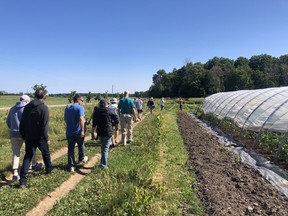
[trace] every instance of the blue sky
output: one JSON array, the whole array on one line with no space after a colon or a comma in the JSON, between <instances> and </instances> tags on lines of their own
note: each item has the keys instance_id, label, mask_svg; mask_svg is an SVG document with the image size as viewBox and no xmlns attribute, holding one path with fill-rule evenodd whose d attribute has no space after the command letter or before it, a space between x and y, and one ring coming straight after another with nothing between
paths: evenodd
<instances>
[{"instance_id":1,"label":"blue sky","mask_svg":"<svg viewBox=\"0 0 288 216\"><path fill-rule=\"evenodd\" d=\"M225 0L142 0L31 0L0 0L0 89L10 93L31 92L34 85L42 83L47 86L49 93L67 93L71 91L84 92L99 92L112 91L121 92L127 89L131 92L148 90L152 83L152 76L160 69L170 72L175 68L179 69L189 61L193 63L198 62L204 63L215 56L235 59L241 56L248 58L254 55L267 54L276 57L288 54L288 0L243 0L239 1Z\"/></svg>"}]
</instances>

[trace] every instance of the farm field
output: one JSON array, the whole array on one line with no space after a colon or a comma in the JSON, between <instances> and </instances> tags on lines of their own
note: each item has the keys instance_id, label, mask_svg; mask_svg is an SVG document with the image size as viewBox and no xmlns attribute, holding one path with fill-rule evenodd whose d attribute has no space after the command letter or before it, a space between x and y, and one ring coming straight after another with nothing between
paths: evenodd
<instances>
[{"instance_id":1,"label":"farm field","mask_svg":"<svg viewBox=\"0 0 288 216\"><path fill-rule=\"evenodd\" d=\"M53 164L57 168L55 172L47 176L40 172L30 172L28 187L20 190L15 186L9 187L2 185L0 189L0 215L112 215L288 215L288 200L278 192L275 188L256 172L246 165L242 164L237 156L231 154L229 150L219 144L217 140L198 125L186 112L195 111L198 100L192 101L188 100L183 106L183 112L179 112L178 105L173 101L167 101L164 111L160 112L158 105L151 115L145 107L145 118L135 128L135 136L134 141L131 145L114 147L109 153L108 163L109 169L103 171L99 169L97 165L99 159L100 145L95 141L89 140L89 132L86 146L86 150L89 160L87 164L78 168L74 175L66 171L67 155L63 117L64 107L57 107L49 108L50 112L51 134L53 142L50 151L54 154L62 150L62 155L54 157ZM5 112L1 110L1 145L5 150L4 154L0 153L1 165L1 177L4 182L10 170L9 140L2 131ZM60 197L50 209L45 209L40 203L55 197L54 191L68 184L71 185L70 180L77 177L80 179L66 195L62 190L56 195ZM86 105L85 115L90 117L93 105Z\"/></svg>"},{"instance_id":2,"label":"farm field","mask_svg":"<svg viewBox=\"0 0 288 216\"><path fill-rule=\"evenodd\" d=\"M43 175L43 171L30 173L28 187L22 190L17 189L18 183L11 187L7 187L10 165L9 140L0 144L7 147L6 154L1 155L1 171L2 185L0 189L0 215L43 215L47 214L52 215L121 215L125 214L141 215L145 214L156 215L171 214L180 216L182 211L202 214L203 210L197 199L195 190L190 187L195 178L185 167L188 158L178 128L176 120L178 108L173 100L172 103L167 102L166 110L160 113L158 106L152 114L148 114L135 128L135 135L133 144L125 147L119 146L111 150L109 154L109 170L102 171L98 168L100 147L97 142L87 140L86 147L86 152L90 159L87 164L78 168L75 174L66 171L67 150L61 155L56 157L53 155L62 149L67 145L63 135L63 125L61 121L64 107L49 108L52 140L51 148L53 163L56 169L50 176ZM42 209L41 200L51 199L54 195L54 190L70 185L70 179L81 175L82 180L77 183L69 193L57 200L57 204L51 209ZM91 113L93 106L86 108L88 117ZM2 162L7 164L2 167Z\"/></svg>"},{"instance_id":3,"label":"farm field","mask_svg":"<svg viewBox=\"0 0 288 216\"><path fill-rule=\"evenodd\" d=\"M20 95L19 96L15 95L0 95L0 108L3 107L7 108L12 106L15 105L16 102L19 101ZM69 103L67 98L61 97L49 97L49 95L45 101L45 103L48 105L60 105L67 104Z\"/></svg>"}]
</instances>

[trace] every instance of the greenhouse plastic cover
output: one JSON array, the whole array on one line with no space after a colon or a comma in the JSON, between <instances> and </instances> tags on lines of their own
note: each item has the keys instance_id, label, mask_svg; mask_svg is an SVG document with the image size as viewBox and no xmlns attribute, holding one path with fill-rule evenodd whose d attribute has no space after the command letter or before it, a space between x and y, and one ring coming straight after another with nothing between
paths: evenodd
<instances>
[{"instance_id":1,"label":"greenhouse plastic cover","mask_svg":"<svg viewBox=\"0 0 288 216\"><path fill-rule=\"evenodd\" d=\"M237 142L217 128L213 128L204 122L198 119L192 114L190 114L195 121L204 129L210 134L217 137L219 143L232 148L232 152L240 156L241 162L250 166L257 171L276 188L279 192L288 197L288 174L277 166L272 164L268 160L251 150L246 149L242 144Z\"/></svg>"},{"instance_id":2,"label":"greenhouse plastic cover","mask_svg":"<svg viewBox=\"0 0 288 216\"><path fill-rule=\"evenodd\" d=\"M204 114L212 114L218 118L222 119L227 118L231 119L241 128L257 131L264 130L278 132L287 132L288 126L288 87L280 87L276 88L270 88L254 90L243 90L231 92L225 92L217 93L205 98L203 105Z\"/></svg>"}]
</instances>

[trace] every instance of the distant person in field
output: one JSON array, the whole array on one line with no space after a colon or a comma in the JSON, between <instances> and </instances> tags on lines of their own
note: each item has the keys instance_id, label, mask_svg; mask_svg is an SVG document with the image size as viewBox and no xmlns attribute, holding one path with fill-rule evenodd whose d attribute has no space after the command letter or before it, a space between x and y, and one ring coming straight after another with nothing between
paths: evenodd
<instances>
[{"instance_id":1,"label":"distant person in field","mask_svg":"<svg viewBox=\"0 0 288 216\"><path fill-rule=\"evenodd\" d=\"M141 120L142 120L143 104L143 100L139 97L138 97L135 103L136 111L137 109L138 119Z\"/></svg>"},{"instance_id":2,"label":"distant person in field","mask_svg":"<svg viewBox=\"0 0 288 216\"><path fill-rule=\"evenodd\" d=\"M89 160L87 156L85 156L85 146L84 142L85 136L85 119L84 108L83 106L84 100L82 96L78 94L76 94L73 98L73 104L66 107L64 115L64 117L66 124L66 135L68 142L68 169L70 172L74 172L75 170L76 163L75 159L75 155L74 148L75 150L75 145L77 142L78 150L78 161L81 163L85 163Z\"/></svg>"},{"instance_id":3,"label":"distant person in field","mask_svg":"<svg viewBox=\"0 0 288 216\"><path fill-rule=\"evenodd\" d=\"M130 98L129 97L129 91L124 91L124 96L119 102L118 107L118 111L120 118L121 131L122 137L122 141L121 141L123 145L127 145L125 144L130 143L133 141L133 126L134 118L136 118L136 111L134 101Z\"/></svg>"},{"instance_id":4,"label":"distant person in field","mask_svg":"<svg viewBox=\"0 0 288 216\"><path fill-rule=\"evenodd\" d=\"M20 97L20 101L15 104L9 111L8 115L6 119L6 123L9 129L10 139L12 147L12 180L15 181L20 179L18 172L21 148L24 142L24 141L21 136L19 129L20 122L23 112L24 108L30 101L30 97L27 95L23 95ZM32 170L37 170L42 168L42 163L37 163L36 154L34 154L32 160Z\"/></svg>"},{"instance_id":5,"label":"distant person in field","mask_svg":"<svg viewBox=\"0 0 288 216\"><path fill-rule=\"evenodd\" d=\"M178 100L179 106L179 108L182 112L182 106L184 102L181 96Z\"/></svg>"},{"instance_id":6,"label":"distant person in field","mask_svg":"<svg viewBox=\"0 0 288 216\"><path fill-rule=\"evenodd\" d=\"M164 97L163 96L160 100L160 102L161 112L163 110L165 103Z\"/></svg>"},{"instance_id":7,"label":"distant person in field","mask_svg":"<svg viewBox=\"0 0 288 216\"><path fill-rule=\"evenodd\" d=\"M119 123L119 118L117 113L115 113L115 110L108 108L108 103L105 99L101 99L99 103L99 107L96 108L93 117L93 127L96 127L97 133L99 137L101 144L101 155L100 168L103 169L107 168L107 164L109 145L110 147L112 137L113 135L113 124L118 125Z\"/></svg>"},{"instance_id":8,"label":"distant person in field","mask_svg":"<svg viewBox=\"0 0 288 216\"><path fill-rule=\"evenodd\" d=\"M35 153L36 147L41 151L43 159L45 166L45 170L46 174L50 174L53 169L51 161L50 153L49 148L50 140L48 135L49 127L49 114L48 107L44 104L44 100L46 97L46 93L44 88L38 88L34 94L35 99L25 106L20 123L20 133L22 137L25 141L25 154L20 174L20 188L27 186L27 175L30 165L32 159Z\"/></svg>"},{"instance_id":9,"label":"distant person in field","mask_svg":"<svg viewBox=\"0 0 288 216\"><path fill-rule=\"evenodd\" d=\"M147 106L151 114L152 114L153 110L155 107L154 101L152 96L147 103Z\"/></svg>"},{"instance_id":10,"label":"distant person in field","mask_svg":"<svg viewBox=\"0 0 288 216\"><path fill-rule=\"evenodd\" d=\"M112 141L111 147L114 147L118 142L118 134L119 126L119 122L117 123L112 120L112 125L114 132L114 133L112 136L111 142ZM113 98L112 97L111 102L108 107L113 113L117 115L117 116L119 120L118 111L118 106L117 102L118 102L117 98Z\"/></svg>"}]
</instances>

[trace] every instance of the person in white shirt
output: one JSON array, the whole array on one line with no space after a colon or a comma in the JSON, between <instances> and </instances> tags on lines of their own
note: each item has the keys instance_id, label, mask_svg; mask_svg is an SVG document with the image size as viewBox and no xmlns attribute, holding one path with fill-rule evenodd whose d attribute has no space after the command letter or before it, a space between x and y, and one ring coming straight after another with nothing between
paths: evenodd
<instances>
[{"instance_id":1,"label":"person in white shirt","mask_svg":"<svg viewBox=\"0 0 288 216\"><path fill-rule=\"evenodd\" d=\"M164 97L163 96L160 100L160 102L161 112L163 110L165 102Z\"/></svg>"},{"instance_id":2,"label":"person in white shirt","mask_svg":"<svg viewBox=\"0 0 288 216\"><path fill-rule=\"evenodd\" d=\"M141 120L142 119L143 105L143 100L139 97L138 97L135 103L135 106L137 110L138 115L138 119Z\"/></svg>"},{"instance_id":3,"label":"person in white shirt","mask_svg":"<svg viewBox=\"0 0 288 216\"><path fill-rule=\"evenodd\" d=\"M114 130L114 135L112 135L112 143L111 147L114 147L118 142L118 132L119 128L118 125L120 124L117 124L113 122L112 121L112 126ZM114 114L115 113L119 118L118 113L118 104L117 104L118 102L117 98L113 98L112 97L111 102L108 107L108 109L112 110Z\"/></svg>"}]
</instances>

